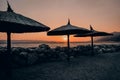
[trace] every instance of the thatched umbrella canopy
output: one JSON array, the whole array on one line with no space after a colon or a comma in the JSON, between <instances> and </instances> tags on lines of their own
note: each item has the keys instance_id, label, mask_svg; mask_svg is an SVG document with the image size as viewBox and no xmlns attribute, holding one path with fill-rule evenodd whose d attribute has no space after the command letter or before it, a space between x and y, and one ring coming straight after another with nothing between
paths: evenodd
<instances>
[{"instance_id":1,"label":"thatched umbrella canopy","mask_svg":"<svg viewBox=\"0 0 120 80\"><path fill-rule=\"evenodd\" d=\"M50 28L45 25L34 20L26 17L20 14L15 13L10 6L8 2L7 1L8 6L7 11L0 11L0 32L6 32L7 34L7 49L9 54L11 51L11 33L20 33L33 32L37 32L48 31Z\"/></svg>"},{"instance_id":2,"label":"thatched umbrella canopy","mask_svg":"<svg viewBox=\"0 0 120 80\"><path fill-rule=\"evenodd\" d=\"M69 38L70 35L79 33L82 34L90 32L88 29L82 28L77 26L71 25L69 18L68 20L68 24L66 25L61 26L48 32L47 35L52 36L50 35L54 36L63 35L67 35L68 42L67 40L68 49L69 47L70 49L70 45L69 41L70 43Z\"/></svg>"},{"instance_id":3,"label":"thatched umbrella canopy","mask_svg":"<svg viewBox=\"0 0 120 80\"><path fill-rule=\"evenodd\" d=\"M113 34L105 32L97 31L93 29L91 25L90 24L90 28L91 32L90 33L82 34L77 34L73 37L89 37L90 36L91 37L91 41L92 53L94 53L93 42L93 37L102 36L108 36L113 35Z\"/></svg>"}]
</instances>

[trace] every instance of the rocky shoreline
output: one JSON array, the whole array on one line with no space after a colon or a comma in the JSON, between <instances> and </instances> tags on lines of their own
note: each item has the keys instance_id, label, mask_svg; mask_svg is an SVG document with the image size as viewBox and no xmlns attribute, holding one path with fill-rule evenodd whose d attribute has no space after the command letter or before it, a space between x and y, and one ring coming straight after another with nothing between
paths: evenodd
<instances>
[{"instance_id":1,"label":"rocky shoreline","mask_svg":"<svg viewBox=\"0 0 120 80\"><path fill-rule=\"evenodd\" d=\"M12 48L12 55L11 53L13 63L18 67L18 65L21 66L23 66L35 64L38 63L36 64L43 62L57 61L61 61L66 60L66 59L69 53L69 57L71 58L75 58L81 56L92 56L91 53L91 47L90 45L84 46L79 46L73 47L68 50L67 47L59 47L59 46L55 48L51 48L47 45L45 44L41 44L43 45L39 45L38 47L29 48L15 47ZM120 50L120 45L94 45L94 55L109 53L119 52ZM0 47L0 55L2 60L1 61L5 60L6 58L7 53L6 55L7 50L6 47Z\"/></svg>"}]
</instances>

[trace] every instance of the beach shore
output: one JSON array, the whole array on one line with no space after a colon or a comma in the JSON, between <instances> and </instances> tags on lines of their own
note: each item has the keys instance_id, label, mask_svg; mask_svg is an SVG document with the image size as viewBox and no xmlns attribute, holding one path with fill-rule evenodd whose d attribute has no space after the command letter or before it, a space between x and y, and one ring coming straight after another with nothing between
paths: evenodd
<instances>
[{"instance_id":1,"label":"beach shore","mask_svg":"<svg viewBox=\"0 0 120 80\"><path fill-rule=\"evenodd\" d=\"M13 76L15 80L120 80L120 63L119 65L120 59L120 53L118 52L114 53L101 54L93 57L89 56L81 56L77 58L71 59L73 60L69 63L65 62L66 61L56 62L52 62L44 63L37 65L27 67L16 69L13 70Z\"/></svg>"},{"instance_id":2,"label":"beach shore","mask_svg":"<svg viewBox=\"0 0 120 80\"><path fill-rule=\"evenodd\" d=\"M91 55L91 46L89 45L85 46L81 46L71 47L69 51L66 47L61 47L51 48L47 45L46 44L42 44L37 47L27 48L17 47L13 47L12 49L11 58L11 62L9 61L9 57L7 53L6 47L0 47L0 58L1 64L0 68L1 70L0 77L2 76L6 77L5 72L5 71L9 70L9 66L8 68L9 64L12 70L11 72L12 80L119 80L120 68L119 61L120 63L120 45L94 45L94 55L95 56ZM69 63L67 60L67 56L69 53L70 61Z\"/></svg>"}]
</instances>

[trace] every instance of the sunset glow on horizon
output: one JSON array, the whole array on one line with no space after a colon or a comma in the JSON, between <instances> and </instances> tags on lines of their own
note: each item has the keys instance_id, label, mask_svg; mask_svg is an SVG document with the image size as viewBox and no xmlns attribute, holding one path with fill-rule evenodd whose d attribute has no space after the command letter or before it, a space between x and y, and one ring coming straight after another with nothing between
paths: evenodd
<instances>
[{"instance_id":1,"label":"sunset glow on horizon","mask_svg":"<svg viewBox=\"0 0 120 80\"><path fill-rule=\"evenodd\" d=\"M63 40L66 41L67 41L67 36L63 36Z\"/></svg>"},{"instance_id":2,"label":"sunset glow on horizon","mask_svg":"<svg viewBox=\"0 0 120 80\"><path fill-rule=\"evenodd\" d=\"M11 6L14 11L15 12L25 16L33 19L50 27L51 28L50 30L54 29L63 25L66 25L68 21L68 18L70 18L71 22L71 24L77 26L89 29L89 25L92 25L94 29L98 31L113 32L120 32L120 4L120 0L8 0ZM12 40L36 40L53 41L60 41L64 42L68 39L64 36L47 36L47 32L39 32L37 33L24 33L20 34L12 33ZM71 42L78 41L89 41L90 39L89 37L85 38L72 37L74 36L72 35L70 36L70 40ZM0 0L0 11L6 11L7 7L7 5L6 0ZM0 40L6 40L6 33L0 33Z\"/></svg>"}]
</instances>

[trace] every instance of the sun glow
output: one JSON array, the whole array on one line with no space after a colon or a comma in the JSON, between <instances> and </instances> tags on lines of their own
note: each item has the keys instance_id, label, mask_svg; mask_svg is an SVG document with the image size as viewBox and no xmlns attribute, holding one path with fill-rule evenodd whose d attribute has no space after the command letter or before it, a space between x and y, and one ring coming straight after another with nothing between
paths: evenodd
<instances>
[{"instance_id":1,"label":"sun glow","mask_svg":"<svg viewBox=\"0 0 120 80\"><path fill-rule=\"evenodd\" d=\"M62 36L63 40L66 41L67 41L67 36Z\"/></svg>"}]
</instances>

